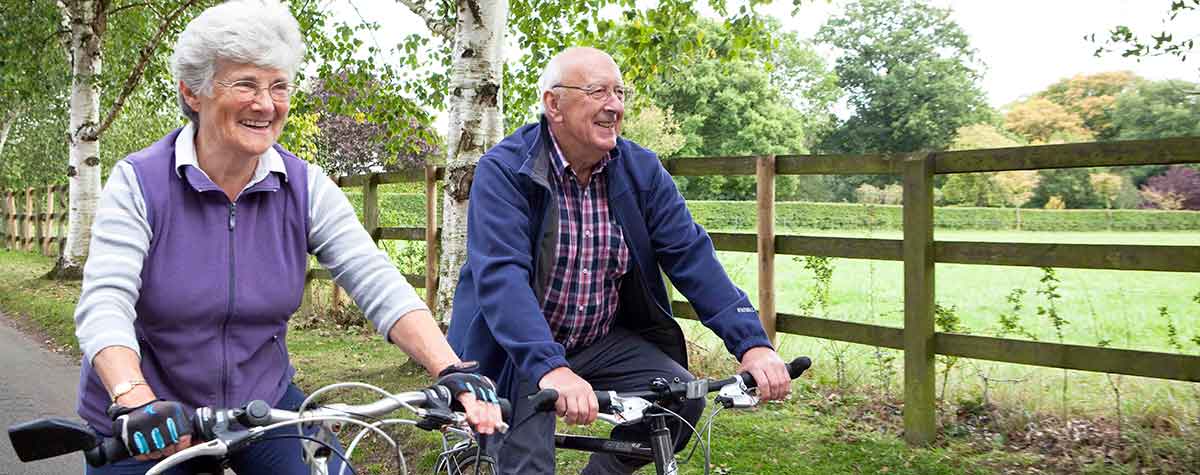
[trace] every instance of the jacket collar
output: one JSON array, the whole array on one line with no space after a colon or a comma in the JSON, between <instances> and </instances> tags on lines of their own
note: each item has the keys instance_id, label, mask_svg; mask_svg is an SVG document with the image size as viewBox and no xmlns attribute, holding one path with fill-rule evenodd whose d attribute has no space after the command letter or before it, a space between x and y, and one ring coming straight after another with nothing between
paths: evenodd
<instances>
[{"instance_id":1,"label":"jacket collar","mask_svg":"<svg viewBox=\"0 0 1200 475\"><path fill-rule=\"evenodd\" d=\"M540 114L538 123L527 128L517 133L523 133L527 146L523 153L525 158L518 173L528 176L531 180L549 190L548 176L553 156L553 145L551 141L548 121L544 114ZM621 163L622 149L628 148L624 138L618 137L616 147L609 151L609 160L607 165L609 172L604 174L608 179L608 192L610 199L628 190L628 182L623 173L616 172L627 165Z\"/></svg>"}]
</instances>

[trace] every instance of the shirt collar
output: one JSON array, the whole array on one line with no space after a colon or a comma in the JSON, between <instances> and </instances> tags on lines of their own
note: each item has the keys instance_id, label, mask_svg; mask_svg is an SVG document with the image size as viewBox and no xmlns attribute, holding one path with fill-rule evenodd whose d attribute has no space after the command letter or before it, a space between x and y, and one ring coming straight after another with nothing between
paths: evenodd
<instances>
[{"instance_id":1,"label":"shirt collar","mask_svg":"<svg viewBox=\"0 0 1200 475\"><path fill-rule=\"evenodd\" d=\"M193 167L211 181L210 177L199 166L195 146L195 136L196 132L194 123L189 122L177 137L175 141L175 173L182 178L184 167L189 166ZM258 162L252 179L246 184L246 189L262 181L272 173L280 173L285 181L287 180L287 172L281 156L274 147L270 147L258 157Z\"/></svg>"}]
</instances>

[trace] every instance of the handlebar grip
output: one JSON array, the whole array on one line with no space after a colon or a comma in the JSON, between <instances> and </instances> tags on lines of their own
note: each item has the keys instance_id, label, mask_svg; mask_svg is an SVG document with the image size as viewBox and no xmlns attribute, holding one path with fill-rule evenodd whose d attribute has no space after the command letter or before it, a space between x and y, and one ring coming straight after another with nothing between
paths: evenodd
<instances>
[{"instance_id":1,"label":"handlebar grip","mask_svg":"<svg viewBox=\"0 0 1200 475\"><path fill-rule=\"evenodd\" d=\"M560 394L555 389L543 389L532 395L528 396L528 400L532 405L536 412L555 412L555 404Z\"/></svg>"},{"instance_id":2,"label":"handlebar grip","mask_svg":"<svg viewBox=\"0 0 1200 475\"><path fill-rule=\"evenodd\" d=\"M88 464L94 467L101 467L130 457L131 456L125 447L117 437L103 439L100 444L95 447L84 452L85 459Z\"/></svg>"},{"instance_id":3,"label":"handlebar grip","mask_svg":"<svg viewBox=\"0 0 1200 475\"><path fill-rule=\"evenodd\" d=\"M812 362L810 358L805 356L802 356L795 359L790 363L787 364L788 373L791 379L796 379L811 367ZM743 372L739 374L745 382L747 386L752 388L757 386L757 383L751 375L747 372Z\"/></svg>"},{"instance_id":4,"label":"handlebar grip","mask_svg":"<svg viewBox=\"0 0 1200 475\"><path fill-rule=\"evenodd\" d=\"M597 399L598 403L599 412L604 413L610 412L611 408L611 395L614 393L610 391L595 391L595 395Z\"/></svg>"}]
</instances>

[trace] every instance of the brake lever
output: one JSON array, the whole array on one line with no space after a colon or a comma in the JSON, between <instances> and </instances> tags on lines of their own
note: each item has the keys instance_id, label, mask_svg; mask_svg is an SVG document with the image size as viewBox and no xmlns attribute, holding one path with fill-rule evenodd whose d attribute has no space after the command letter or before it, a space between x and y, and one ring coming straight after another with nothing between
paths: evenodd
<instances>
[{"instance_id":1,"label":"brake lever","mask_svg":"<svg viewBox=\"0 0 1200 475\"><path fill-rule=\"evenodd\" d=\"M205 456L223 457L228 451L228 445L222 439L215 439L199 445L194 445L165 458L159 462L146 472L146 475L158 475L185 461L198 457Z\"/></svg>"},{"instance_id":2,"label":"brake lever","mask_svg":"<svg viewBox=\"0 0 1200 475\"><path fill-rule=\"evenodd\" d=\"M614 425L618 425L636 422L642 419L646 410L650 408L652 404L644 399L636 397L622 397L615 394L610 395L610 406L614 412L612 414L604 413L597 414L597 418Z\"/></svg>"},{"instance_id":3,"label":"brake lever","mask_svg":"<svg viewBox=\"0 0 1200 475\"><path fill-rule=\"evenodd\" d=\"M741 376L734 378L737 382L722 386L715 401L720 404L725 408L748 408L756 406L760 402L758 398L750 394L747 386Z\"/></svg>"}]
</instances>

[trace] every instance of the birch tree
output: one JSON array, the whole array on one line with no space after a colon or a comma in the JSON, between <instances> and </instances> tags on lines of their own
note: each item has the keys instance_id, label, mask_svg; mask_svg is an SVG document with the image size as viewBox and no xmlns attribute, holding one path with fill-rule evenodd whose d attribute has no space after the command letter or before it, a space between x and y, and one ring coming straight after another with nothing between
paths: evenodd
<instances>
[{"instance_id":1,"label":"birch tree","mask_svg":"<svg viewBox=\"0 0 1200 475\"><path fill-rule=\"evenodd\" d=\"M440 61L444 69L436 69L414 90L426 100L443 99L448 112L447 148L437 299L432 304L444 321L452 312L453 291L466 258L466 211L475 164L483 153L501 140L504 133L533 118L533 106L541 100L534 84L543 66L554 54L571 45L595 45L621 55L627 82L658 73L660 67L668 67L677 54L697 47L696 39L678 34L700 17L693 1L663 0L653 9L638 9L633 3L604 0L593 2L550 2L535 0L457 0L453 2L397 0L423 19L432 36L446 44L422 61L417 49L428 44L428 39L415 34L405 42L406 58L401 61L412 68ZM710 0L709 6L722 17L737 39L731 55L748 48L766 49L774 43L764 32L764 23L751 8L762 1L753 1L730 14L723 0ZM629 34L620 44L598 44L617 25L616 20L603 17L601 10L610 4L619 4L622 9L619 17L630 24ZM506 63L504 51L506 31L512 33L521 52L520 59Z\"/></svg>"},{"instance_id":2,"label":"birch tree","mask_svg":"<svg viewBox=\"0 0 1200 475\"><path fill-rule=\"evenodd\" d=\"M100 139L122 110L125 102L138 86L148 65L169 33L173 33L183 12L196 5L200 0L185 0L168 4L132 4L114 8L109 0L58 0L64 27L68 32L65 45L71 65L69 123L67 134L69 145L69 164L67 171L69 186L69 201L67 239L61 256L50 274L60 278L77 279L82 277L82 268L87 258L92 226L100 189ZM103 42L108 31L110 16L128 8L149 9L157 20L140 50L137 60L129 70L112 104L102 118L101 110Z\"/></svg>"}]
</instances>

